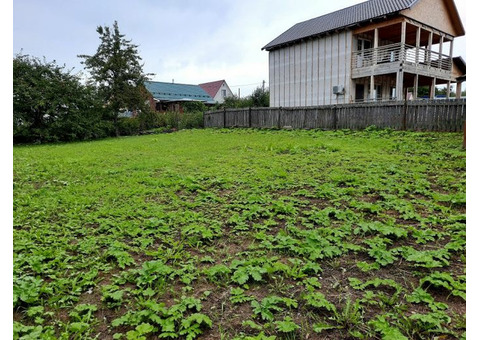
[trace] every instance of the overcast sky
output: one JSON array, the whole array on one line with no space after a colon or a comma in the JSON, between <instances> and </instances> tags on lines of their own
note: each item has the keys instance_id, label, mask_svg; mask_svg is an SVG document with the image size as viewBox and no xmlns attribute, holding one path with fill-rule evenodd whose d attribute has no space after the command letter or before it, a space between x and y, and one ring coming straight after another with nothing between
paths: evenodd
<instances>
[{"instance_id":1,"label":"overcast sky","mask_svg":"<svg viewBox=\"0 0 480 340\"><path fill-rule=\"evenodd\" d=\"M268 87L268 53L260 49L296 23L362 2L357 0L244 0L240 1L226 0L142 0L138 1L112 0L13 0L13 54L22 53L52 61L78 72L83 71L78 54L93 55L100 42L96 26L112 26L117 21L121 33L139 47L139 53L144 63L144 73L154 73L153 80L179 83L194 84L225 79L235 94L248 95L265 80ZM466 38L460 38L454 43L455 55L461 55L466 61ZM465 25L466 0L454 0Z\"/></svg>"}]
</instances>

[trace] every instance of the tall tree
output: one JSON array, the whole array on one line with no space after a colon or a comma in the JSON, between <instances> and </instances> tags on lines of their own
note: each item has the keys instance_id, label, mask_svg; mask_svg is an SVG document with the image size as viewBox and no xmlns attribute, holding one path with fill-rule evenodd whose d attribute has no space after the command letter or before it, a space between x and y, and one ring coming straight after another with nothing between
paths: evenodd
<instances>
[{"instance_id":1,"label":"tall tree","mask_svg":"<svg viewBox=\"0 0 480 340\"><path fill-rule=\"evenodd\" d=\"M146 92L144 89L144 81L147 80L149 75L143 72L143 65L137 49L138 45L133 44L130 40L125 39L125 35L121 34L116 20L113 25L113 29L107 26L98 26L96 31L100 36L100 43L94 55L79 55L78 57L84 59L82 62L90 73L91 78L97 87L104 101L104 105L109 113L109 117L113 122L118 133L118 113L123 110L142 111L148 110L146 103Z\"/></svg>"}]
</instances>

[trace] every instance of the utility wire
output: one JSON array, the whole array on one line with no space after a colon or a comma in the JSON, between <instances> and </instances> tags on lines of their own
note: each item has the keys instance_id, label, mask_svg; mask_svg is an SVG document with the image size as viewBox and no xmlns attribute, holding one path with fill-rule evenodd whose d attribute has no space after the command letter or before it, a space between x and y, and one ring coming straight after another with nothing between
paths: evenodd
<instances>
[{"instance_id":1,"label":"utility wire","mask_svg":"<svg viewBox=\"0 0 480 340\"><path fill-rule=\"evenodd\" d=\"M258 82L256 83L249 84L239 85L231 85L231 87L242 87L246 86L259 85L263 84L262 82L258 83Z\"/></svg>"}]
</instances>

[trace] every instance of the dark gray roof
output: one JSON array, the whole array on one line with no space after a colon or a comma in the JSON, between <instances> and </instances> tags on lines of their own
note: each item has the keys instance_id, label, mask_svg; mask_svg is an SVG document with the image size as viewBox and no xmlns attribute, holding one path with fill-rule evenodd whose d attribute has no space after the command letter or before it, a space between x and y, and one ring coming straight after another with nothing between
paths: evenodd
<instances>
[{"instance_id":1,"label":"dark gray roof","mask_svg":"<svg viewBox=\"0 0 480 340\"><path fill-rule=\"evenodd\" d=\"M265 46L261 49L271 50L282 45L297 41L306 38L322 34L331 31L345 28L356 24L387 15L391 15L412 7L418 0L371 0L359 4L336 11L322 16L299 23L295 25Z\"/></svg>"}]
</instances>

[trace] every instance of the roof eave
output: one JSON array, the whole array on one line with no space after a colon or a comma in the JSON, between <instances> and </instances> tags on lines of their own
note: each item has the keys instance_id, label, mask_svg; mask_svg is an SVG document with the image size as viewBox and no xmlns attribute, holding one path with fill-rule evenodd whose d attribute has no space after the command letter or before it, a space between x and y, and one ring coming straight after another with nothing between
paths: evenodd
<instances>
[{"instance_id":1,"label":"roof eave","mask_svg":"<svg viewBox=\"0 0 480 340\"><path fill-rule=\"evenodd\" d=\"M269 47L270 43L263 47L261 50L271 51L277 49L287 46L296 44L305 40L316 38L329 35L333 33L338 33L338 32L351 29L351 28L360 26L366 23L369 23L375 20L383 19L387 16L393 16L398 15L399 12L395 12L387 15L384 15L366 20L364 21L358 22L326 31L311 35L297 39L282 43L270 46Z\"/></svg>"}]
</instances>

